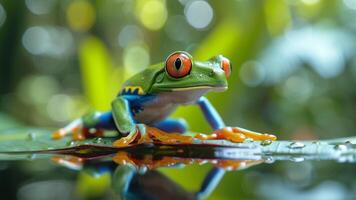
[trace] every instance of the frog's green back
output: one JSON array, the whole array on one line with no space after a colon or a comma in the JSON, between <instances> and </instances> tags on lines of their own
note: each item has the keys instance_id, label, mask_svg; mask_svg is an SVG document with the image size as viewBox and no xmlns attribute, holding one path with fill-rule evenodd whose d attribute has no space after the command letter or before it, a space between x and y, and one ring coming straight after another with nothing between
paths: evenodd
<instances>
[{"instance_id":1,"label":"frog's green back","mask_svg":"<svg viewBox=\"0 0 356 200\"><path fill-rule=\"evenodd\" d=\"M120 94L144 95L148 93L151 87L155 80L155 78L163 69L164 71L164 63L160 63L149 67L146 69L136 74L125 82L121 91Z\"/></svg>"}]
</instances>

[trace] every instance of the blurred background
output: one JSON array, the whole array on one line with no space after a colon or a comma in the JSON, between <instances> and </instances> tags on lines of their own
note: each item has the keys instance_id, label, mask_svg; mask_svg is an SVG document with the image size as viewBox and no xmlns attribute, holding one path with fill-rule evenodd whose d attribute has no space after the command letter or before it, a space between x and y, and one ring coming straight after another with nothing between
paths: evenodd
<instances>
[{"instance_id":1,"label":"blurred background","mask_svg":"<svg viewBox=\"0 0 356 200\"><path fill-rule=\"evenodd\" d=\"M233 62L232 75L229 80L229 91L222 93L213 93L208 96L227 124L244 127L256 131L274 133L281 139L327 139L355 135L356 123L356 56L356 0L273 0L259 1L240 0L228 1L182 0L178 1L158 0L96 0L26 0L20 1L0 0L0 129L24 126L58 128L91 110L109 110L111 100L118 94L121 84L131 76L152 64L163 61L172 51L183 50L190 52L196 60L205 60L221 53ZM321 162L286 163L257 166L242 172L230 172L210 199L266 199L285 199L285 195L298 198L336 197L330 199L341 199L355 195L356 182L348 178L355 175L352 165ZM44 164L21 162L0 163L0 191L9 198L28 199L39 198L20 194L28 187L51 181L79 195L66 198L113 198L107 192L105 182L101 182L103 189L94 195L84 189L94 186L83 186L83 175L55 166L46 160ZM196 190L209 166L190 166L183 170L165 169L161 171L190 191ZM183 117L187 119L192 130L211 132L197 106L181 107L174 113L174 117ZM336 177L330 177L330 173L341 173ZM60 171L54 176L52 170ZM23 177L15 180L11 177Z\"/></svg>"}]
</instances>

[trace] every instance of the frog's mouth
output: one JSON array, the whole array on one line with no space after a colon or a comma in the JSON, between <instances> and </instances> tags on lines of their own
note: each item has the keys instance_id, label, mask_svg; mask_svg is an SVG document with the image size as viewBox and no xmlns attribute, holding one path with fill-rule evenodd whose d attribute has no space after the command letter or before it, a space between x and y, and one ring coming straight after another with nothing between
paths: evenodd
<instances>
[{"instance_id":1,"label":"frog's mouth","mask_svg":"<svg viewBox=\"0 0 356 200\"><path fill-rule=\"evenodd\" d=\"M184 87L179 88L175 88L169 89L174 92L175 91L182 91L199 90L210 90L218 92L220 92L224 91L228 89L228 86L224 85L214 86L207 85L204 85L200 86Z\"/></svg>"}]
</instances>

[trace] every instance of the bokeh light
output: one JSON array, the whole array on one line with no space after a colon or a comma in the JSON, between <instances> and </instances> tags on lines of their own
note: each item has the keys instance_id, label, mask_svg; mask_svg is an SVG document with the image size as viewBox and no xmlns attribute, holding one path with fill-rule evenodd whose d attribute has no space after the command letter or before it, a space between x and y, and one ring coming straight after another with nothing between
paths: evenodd
<instances>
[{"instance_id":1,"label":"bokeh light","mask_svg":"<svg viewBox=\"0 0 356 200\"><path fill-rule=\"evenodd\" d=\"M70 114L73 108L74 109L75 108L73 99L70 96L62 94L58 94L51 96L51 97L48 102L47 107L47 111L50 117L54 120L60 122L64 122L69 120L71 116Z\"/></svg>"},{"instance_id":2,"label":"bokeh light","mask_svg":"<svg viewBox=\"0 0 356 200\"><path fill-rule=\"evenodd\" d=\"M319 3L320 0L301 0L304 4L311 5Z\"/></svg>"},{"instance_id":3,"label":"bokeh light","mask_svg":"<svg viewBox=\"0 0 356 200\"><path fill-rule=\"evenodd\" d=\"M140 20L145 27L151 30L158 30L162 28L165 23L167 19L168 13L165 0L138 0L137 3L137 14Z\"/></svg>"},{"instance_id":4,"label":"bokeh light","mask_svg":"<svg viewBox=\"0 0 356 200\"><path fill-rule=\"evenodd\" d=\"M126 25L120 32L118 38L118 42L121 47L124 48L134 43L140 43L143 39L143 34L141 30L138 26L132 25Z\"/></svg>"},{"instance_id":5,"label":"bokeh light","mask_svg":"<svg viewBox=\"0 0 356 200\"><path fill-rule=\"evenodd\" d=\"M356 10L356 1L354 0L343 0L344 4L349 8L353 10Z\"/></svg>"},{"instance_id":6,"label":"bokeh light","mask_svg":"<svg viewBox=\"0 0 356 200\"><path fill-rule=\"evenodd\" d=\"M50 12L53 8L55 6L56 0L25 0L26 5L29 10L33 13L39 15L46 14Z\"/></svg>"},{"instance_id":7,"label":"bokeh light","mask_svg":"<svg viewBox=\"0 0 356 200\"><path fill-rule=\"evenodd\" d=\"M22 43L26 50L30 53L34 55L62 56L69 53L73 43L73 39L71 34L66 28L60 27L47 27L35 26L27 29L24 33L22 37Z\"/></svg>"},{"instance_id":8,"label":"bokeh light","mask_svg":"<svg viewBox=\"0 0 356 200\"><path fill-rule=\"evenodd\" d=\"M288 99L288 101L292 102L301 103L305 103L312 94L313 92L313 83L307 78L309 77L301 76L292 76L287 79L283 87L283 96Z\"/></svg>"},{"instance_id":9,"label":"bokeh light","mask_svg":"<svg viewBox=\"0 0 356 200\"><path fill-rule=\"evenodd\" d=\"M20 188L18 192L17 197L19 200L50 199L59 199L57 198L70 199L72 195L73 196L75 192L74 189L74 183L70 181L61 179L57 179L55 180L39 181L35 181L25 184ZM50 192L43 192L44 190L47 191L52 191ZM55 190L52 189L55 188Z\"/></svg>"},{"instance_id":10,"label":"bokeh light","mask_svg":"<svg viewBox=\"0 0 356 200\"><path fill-rule=\"evenodd\" d=\"M258 62L256 61L247 61L241 66L240 71L240 77L243 82L244 83L249 86L252 87L258 86L260 84L264 81L266 74L264 67Z\"/></svg>"},{"instance_id":11,"label":"bokeh light","mask_svg":"<svg viewBox=\"0 0 356 200\"><path fill-rule=\"evenodd\" d=\"M214 13L212 8L208 2L207 1L197 0L198 1L193 1L188 3L185 8L185 15L187 20L189 24L195 28L199 29L203 29L205 28L212 22Z\"/></svg>"},{"instance_id":12,"label":"bokeh light","mask_svg":"<svg viewBox=\"0 0 356 200\"><path fill-rule=\"evenodd\" d=\"M23 45L29 53L36 55L42 54L46 52L49 48L50 38L49 33L42 27L30 27L30 28L26 30L23 36L22 41Z\"/></svg>"},{"instance_id":13,"label":"bokeh light","mask_svg":"<svg viewBox=\"0 0 356 200\"><path fill-rule=\"evenodd\" d=\"M272 35L278 35L284 32L291 27L291 23L292 23L290 10L288 6L287 1L281 1L269 0L271 1L266 1L265 4L264 9L266 22L268 30Z\"/></svg>"},{"instance_id":14,"label":"bokeh light","mask_svg":"<svg viewBox=\"0 0 356 200\"><path fill-rule=\"evenodd\" d=\"M86 31L88 30L94 25L96 16L95 10L91 3L89 1L85 0L75 0L70 3L67 10L67 20L69 25L73 30L78 31Z\"/></svg>"},{"instance_id":15,"label":"bokeh light","mask_svg":"<svg viewBox=\"0 0 356 200\"><path fill-rule=\"evenodd\" d=\"M133 45L124 50L123 59L125 69L129 71L130 72L137 73L137 72L142 70L148 66L150 62L149 52L147 48L142 45Z\"/></svg>"},{"instance_id":16,"label":"bokeh light","mask_svg":"<svg viewBox=\"0 0 356 200\"><path fill-rule=\"evenodd\" d=\"M24 103L34 104L43 104L47 103L50 98L59 91L59 85L57 81L49 76L41 75L30 75L22 80L19 85L18 90L18 95L20 98Z\"/></svg>"},{"instance_id":17,"label":"bokeh light","mask_svg":"<svg viewBox=\"0 0 356 200\"><path fill-rule=\"evenodd\" d=\"M6 19L6 11L5 10L1 4L0 2L0 27L5 23Z\"/></svg>"}]
</instances>

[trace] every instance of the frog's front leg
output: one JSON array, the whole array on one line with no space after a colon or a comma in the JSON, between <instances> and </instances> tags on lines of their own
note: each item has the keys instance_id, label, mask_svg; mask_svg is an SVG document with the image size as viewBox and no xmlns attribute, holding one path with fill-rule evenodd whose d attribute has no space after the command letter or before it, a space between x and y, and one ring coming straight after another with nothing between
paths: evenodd
<instances>
[{"instance_id":1,"label":"frog's front leg","mask_svg":"<svg viewBox=\"0 0 356 200\"><path fill-rule=\"evenodd\" d=\"M114 120L114 122L118 130L121 134L123 137L117 140L113 143L113 146L118 147L122 147L127 146L131 143L136 140L139 135L142 137L145 132L145 126L142 124L135 124L132 114L130 106L128 100L122 97L117 97L112 103L112 116Z\"/></svg>"},{"instance_id":2,"label":"frog's front leg","mask_svg":"<svg viewBox=\"0 0 356 200\"><path fill-rule=\"evenodd\" d=\"M115 124L118 130L123 137L117 140L113 144L113 146L118 147L125 147L131 144L135 144L150 143L156 141L166 143L191 143L193 139L191 136L184 136L177 133L168 133L155 127L151 127L143 124L135 124L129 103L124 97L119 97L112 102L112 117ZM171 120L166 120L157 125L163 128L168 128L168 125L174 125L171 127L173 132L175 127L179 131L184 131L185 129L184 124L180 122Z\"/></svg>"},{"instance_id":3,"label":"frog's front leg","mask_svg":"<svg viewBox=\"0 0 356 200\"><path fill-rule=\"evenodd\" d=\"M263 134L247 130L242 128L236 127L226 127L222 119L218 113L210 103L206 97L201 97L197 103L200 107L205 117L210 125L214 131L212 135L199 134L195 137L202 140L211 139L224 139L229 140L233 142L242 142L248 138L255 140L276 140L276 136L269 134Z\"/></svg>"}]
</instances>

